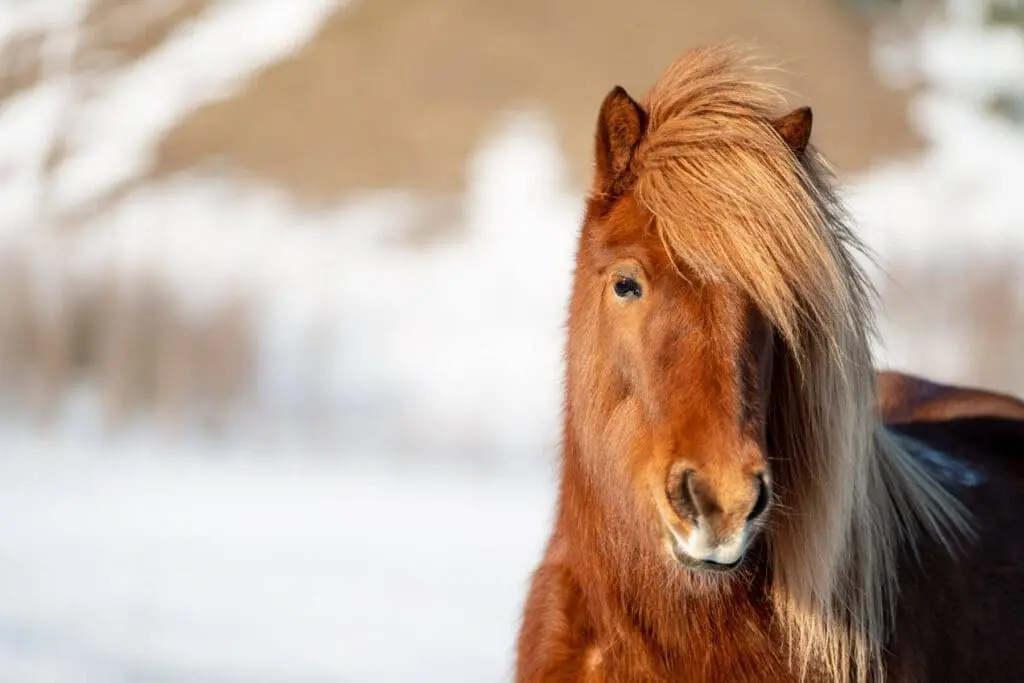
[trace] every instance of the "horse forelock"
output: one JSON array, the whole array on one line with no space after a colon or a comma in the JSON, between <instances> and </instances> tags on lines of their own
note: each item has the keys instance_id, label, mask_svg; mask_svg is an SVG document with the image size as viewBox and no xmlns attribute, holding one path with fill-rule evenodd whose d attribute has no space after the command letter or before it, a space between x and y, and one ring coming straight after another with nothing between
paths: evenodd
<instances>
[{"instance_id":1,"label":"horse forelock","mask_svg":"<svg viewBox=\"0 0 1024 683\"><path fill-rule=\"evenodd\" d=\"M803 340L801 330L810 326L823 335L832 333L835 318L854 315L861 300L842 297L845 274L836 260L834 238L853 240L848 231L822 234L834 206L820 177L823 168L802 166L772 124L783 102L780 91L763 82L744 52L720 46L688 52L667 69L646 94L643 105L648 113L647 131L634 156L635 195L654 217L655 225L671 255L708 280L728 279L743 288L796 351Z\"/></svg>"},{"instance_id":2,"label":"horse forelock","mask_svg":"<svg viewBox=\"0 0 1024 683\"><path fill-rule=\"evenodd\" d=\"M963 510L916 462L887 437L876 417L870 338L873 331L873 291L855 256L860 246L832 189L827 167L813 149L796 155L772 125L782 100L777 90L759 81L749 59L730 46L692 50L667 69L643 99L648 125L632 161L636 202L653 216L654 226L671 259L699 278L736 284L773 325L783 342L767 418L781 513L766 532L772 583L768 588L798 666L823 668L835 681L881 678L882 655L896 592L896 547L925 532L949 543L967 528Z\"/></svg>"}]
</instances>

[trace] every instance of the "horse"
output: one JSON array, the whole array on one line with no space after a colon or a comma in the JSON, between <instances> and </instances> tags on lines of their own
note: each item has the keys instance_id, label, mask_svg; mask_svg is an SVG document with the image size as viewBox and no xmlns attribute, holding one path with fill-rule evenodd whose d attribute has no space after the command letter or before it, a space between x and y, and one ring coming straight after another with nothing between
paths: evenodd
<instances>
[{"instance_id":1,"label":"horse","mask_svg":"<svg viewBox=\"0 0 1024 683\"><path fill-rule=\"evenodd\" d=\"M1024 500L1024 423L1013 399L953 388L930 394L916 377L876 376L870 349L876 295L862 266L863 247L839 198L830 168L810 140L813 117L808 106L790 110L746 51L714 44L685 53L662 74L639 102L618 86L605 97L598 114L593 175L579 235L567 323L560 485L553 528L542 558L531 578L516 647L515 680L519 683L761 681L1003 681L1024 679L1024 541L1019 501Z\"/></svg>"}]
</instances>

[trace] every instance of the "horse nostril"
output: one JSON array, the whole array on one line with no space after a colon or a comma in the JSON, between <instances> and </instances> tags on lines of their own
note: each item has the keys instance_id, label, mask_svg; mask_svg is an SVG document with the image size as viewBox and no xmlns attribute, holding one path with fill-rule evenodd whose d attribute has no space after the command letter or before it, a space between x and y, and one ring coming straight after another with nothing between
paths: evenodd
<instances>
[{"instance_id":1,"label":"horse nostril","mask_svg":"<svg viewBox=\"0 0 1024 683\"><path fill-rule=\"evenodd\" d=\"M749 520L753 520L763 514L767 508L770 498L770 492L763 474L759 474L755 478L757 482L758 490L758 494L753 508L747 518Z\"/></svg>"},{"instance_id":2,"label":"horse nostril","mask_svg":"<svg viewBox=\"0 0 1024 683\"><path fill-rule=\"evenodd\" d=\"M692 486L694 470L690 469L686 469L683 473L678 490L678 504L679 512L684 516L695 521L700 514Z\"/></svg>"}]
</instances>

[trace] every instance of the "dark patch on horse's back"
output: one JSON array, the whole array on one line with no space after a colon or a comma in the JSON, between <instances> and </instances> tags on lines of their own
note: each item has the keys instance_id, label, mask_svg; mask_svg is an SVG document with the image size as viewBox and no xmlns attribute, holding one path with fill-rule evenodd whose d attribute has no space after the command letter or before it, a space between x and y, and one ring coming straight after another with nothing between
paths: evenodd
<instances>
[{"instance_id":1,"label":"dark patch on horse's back","mask_svg":"<svg viewBox=\"0 0 1024 683\"><path fill-rule=\"evenodd\" d=\"M1020 507L1024 497L1024 421L984 417L974 417L935 422L917 422L890 426L890 430L969 509L976 536L957 543L952 562L942 544L931 538L919 538L913 549L907 546L901 554L900 600L897 615L896 640L889 649L906 653L904 661L892 663L891 680L951 681L1018 681L1024 668L1024 538L1024 529L1020 525ZM963 466L973 477L950 476L948 463L952 461L953 475L963 475Z\"/></svg>"},{"instance_id":2,"label":"dark patch on horse's back","mask_svg":"<svg viewBox=\"0 0 1024 683\"><path fill-rule=\"evenodd\" d=\"M888 427L891 431L924 443L937 450L972 465L983 466L994 466L998 472L992 475L1015 473L1018 478L1024 479L1024 421L989 417L971 417L942 421L901 423Z\"/></svg>"}]
</instances>

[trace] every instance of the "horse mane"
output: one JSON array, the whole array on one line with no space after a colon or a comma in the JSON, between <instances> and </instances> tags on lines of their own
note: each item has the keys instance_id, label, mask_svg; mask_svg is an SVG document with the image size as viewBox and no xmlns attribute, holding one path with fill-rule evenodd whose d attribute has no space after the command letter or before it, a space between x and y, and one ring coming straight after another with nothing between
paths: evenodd
<instances>
[{"instance_id":1,"label":"horse mane","mask_svg":"<svg viewBox=\"0 0 1024 683\"><path fill-rule=\"evenodd\" d=\"M770 595L799 671L814 665L838 681L882 680L884 674L882 658L897 598L897 551L927 535L953 551L961 535L971 533L965 509L886 433L877 415L870 343L874 330L874 291L855 256L864 252L832 187L832 172L813 148L794 153L772 125L783 101L779 91L756 78L758 70L746 53L730 45L692 50L670 66L647 93L642 104L649 118L646 134L634 153L635 197L653 215L656 229L671 258L704 281L729 281L742 289L775 327L779 343L768 421L769 448L777 494L776 519L766 533L770 566Z\"/></svg>"}]
</instances>

